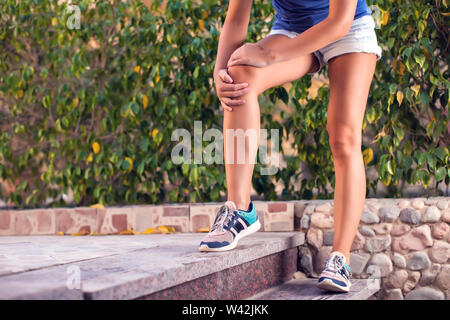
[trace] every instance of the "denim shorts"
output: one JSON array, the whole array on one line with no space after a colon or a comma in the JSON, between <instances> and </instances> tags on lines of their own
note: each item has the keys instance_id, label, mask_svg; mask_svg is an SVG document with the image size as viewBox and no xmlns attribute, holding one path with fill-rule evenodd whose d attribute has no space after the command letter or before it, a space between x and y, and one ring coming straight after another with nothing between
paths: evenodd
<instances>
[{"instance_id":1,"label":"denim shorts","mask_svg":"<svg viewBox=\"0 0 450 320\"><path fill-rule=\"evenodd\" d=\"M382 50L378 44L375 29L375 21L371 15L366 15L354 20L350 30L345 36L312 53L317 57L320 67L315 71L306 74L315 74L332 58L342 54L354 52L361 52L372 53L376 55L378 60L381 58ZM292 38L296 37L300 33L281 29L272 29L268 35L278 34L282 34Z\"/></svg>"}]
</instances>

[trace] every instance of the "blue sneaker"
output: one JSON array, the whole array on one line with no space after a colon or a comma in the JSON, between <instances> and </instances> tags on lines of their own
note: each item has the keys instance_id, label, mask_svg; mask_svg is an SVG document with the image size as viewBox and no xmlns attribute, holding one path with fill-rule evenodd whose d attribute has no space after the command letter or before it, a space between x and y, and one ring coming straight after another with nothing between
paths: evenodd
<instances>
[{"instance_id":1,"label":"blue sneaker","mask_svg":"<svg viewBox=\"0 0 450 320\"><path fill-rule=\"evenodd\" d=\"M258 231L261 227L256 210L252 202L250 202L249 210L247 211L237 210L233 201L228 201L220 207L210 231L201 241L199 249L201 251L225 251L230 250L236 247L239 240L246 236Z\"/></svg>"},{"instance_id":2,"label":"blue sneaker","mask_svg":"<svg viewBox=\"0 0 450 320\"><path fill-rule=\"evenodd\" d=\"M350 278L352 275L350 267L346 262L345 256L341 253L335 250L326 261L324 269L319 277L317 286L322 289L330 291L341 292L349 292L351 285Z\"/></svg>"}]
</instances>

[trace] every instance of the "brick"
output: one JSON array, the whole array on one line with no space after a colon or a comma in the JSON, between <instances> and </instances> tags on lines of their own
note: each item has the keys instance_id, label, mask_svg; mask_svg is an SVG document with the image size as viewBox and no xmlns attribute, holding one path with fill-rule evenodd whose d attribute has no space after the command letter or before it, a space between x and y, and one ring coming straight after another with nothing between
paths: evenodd
<instances>
[{"instance_id":1,"label":"brick","mask_svg":"<svg viewBox=\"0 0 450 320\"><path fill-rule=\"evenodd\" d=\"M13 210L1 210L0 213L0 235L14 235L15 233L15 215Z\"/></svg>"},{"instance_id":2,"label":"brick","mask_svg":"<svg viewBox=\"0 0 450 320\"><path fill-rule=\"evenodd\" d=\"M123 231L127 229L127 214L114 214L116 215L112 215L112 224L115 229L119 232Z\"/></svg>"},{"instance_id":3,"label":"brick","mask_svg":"<svg viewBox=\"0 0 450 320\"><path fill-rule=\"evenodd\" d=\"M151 205L142 205L133 207L134 217L135 221L134 222L135 231L142 232L159 224L161 220L163 209L161 206Z\"/></svg>"},{"instance_id":4,"label":"brick","mask_svg":"<svg viewBox=\"0 0 450 320\"><path fill-rule=\"evenodd\" d=\"M260 210L264 212L264 219L262 219L264 223L264 231L294 231L294 205L291 201L291 203L283 203L286 207L284 211L280 211L274 212L269 211L269 205L272 203L255 203L255 209Z\"/></svg>"},{"instance_id":5,"label":"brick","mask_svg":"<svg viewBox=\"0 0 450 320\"><path fill-rule=\"evenodd\" d=\"M190 225L188 217L161 217L160 224L155 225L154 227L163 226L169 226L174 227L177 232L189 232L190 228Z\"/></svg>"},{"instance_id":6,"label":"brick","mask_svg":"<svg viewBox=\"0 0 450 320\"><path fill-rule=\"evenodd\" d=\"M196 205L191 205L189 209L190 213L190 218L186 217L189 223L189 232L196 232L199 228L207 227L211 226L215 218L218 211L222 204L194 204ZM199 215L209 217L207 222L205 217L201 218L194 218Z\"/></svg>"},{"instance_id":7,"label":"brick","mask_svg":"<svg viewBox=\"0 0 450 320\"><path fill-rule=\"evenodd\" d=\"M97 209L97 228L99 233L106 234L115 234L121 231L126 230L135 230L134 222L135 223L133 207L129 206L123 207L108 207L104 209Z\"/></svg>"},{"instance_id":8,"label":"brick","mask_svg":"<svg viewBox=\"0 0 450 320\"><path fill-rule=\"evenodd\" d=\"M85 231L89 230L89 232L98 232L97 227L97 209L91 208L66 208L62 209L55 209L56 232L71 233L76 233Z\"/></svg>"},{"instance_id":9,"label":"brick","mask_svg":"<svg viewBox=\"0 0 450 320\"><path fill-rule=\"evenodd\" d=\"M275 221L270 224L270 231L275 232L292 231L292 225L288 222L290 221Z\"/></svg>"},{"instance_id":10,"label":"brick","mask_svg":"<svg viewBox=\"0 0 450 320\"><path fill-rule=\"evenodd\" d=\"M34 210L20 210L15 212L15 234L20 235L48 235L55 234L56 227L55 224L55 215L53 209L36 209Z\"/></svg>"},{"instance_id":11,"label":"brick","mask_svg":"<svg viewBox=\"0 0 450 320\"><path fill-rule=\"evenodd\" d=\"M165 206L163 209L163 216L171 216L169 217L178 216L189 216L189 207L187 206Z\"/></svg>"},{"instance_id":12,"label":"brick","mask_svg":"<svg viewBox=\"0 0 450 320\"><path fill-rule=\"evenodd\" d=\"M287 210L287 207L288 205L289 204L280 202L281 203L268 203L268 211L271 212L283 212Z\"/></svg>"},{"instance_id":13,"label":"brick","mask_svg":"<svg viewBox=\"0 0 450 320\"><path fill-rule=\"evenodd\" d=\"M210 218L208 215L204 214L199 214L201 215L195 215L192 219L191 223L192 229L191 231L193 232L197 232L198 229L202 228L211 227L210 222Z\"/></svg>"}]
</instances>

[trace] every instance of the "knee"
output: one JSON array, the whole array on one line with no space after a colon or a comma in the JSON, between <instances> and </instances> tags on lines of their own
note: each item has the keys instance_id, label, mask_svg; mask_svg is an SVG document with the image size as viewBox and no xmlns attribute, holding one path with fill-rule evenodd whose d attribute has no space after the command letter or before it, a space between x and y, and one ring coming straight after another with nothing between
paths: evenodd
<instances>
[{"instance_id":1,"label":"knee","mask_svg":"<svg viewBox=\"0 0 450 320\"><path fill-rule=\"evenodd\" d=\"M335 133L332 131L328 130L329 134L329 139L330 147L332 151L334 159L344 159L342 160L353 158L356 154L361 153L361 133L359 133L355 130L347 130L343 133Z\"/></svg>"},{"instance_id":2,"label":"knee","mask_svg":"<svg viewBox=\"0 0 450 320\"><path fill-rule=\"evenodd\" d=\"M250 91L251 92L259 94L260 93L258 89L257 81L257 68L252 66L242 65L236 65L228 68L228 73L233 80L234 83L240 83L244 82L248 83Z\"/></svg>"}]
</instances>

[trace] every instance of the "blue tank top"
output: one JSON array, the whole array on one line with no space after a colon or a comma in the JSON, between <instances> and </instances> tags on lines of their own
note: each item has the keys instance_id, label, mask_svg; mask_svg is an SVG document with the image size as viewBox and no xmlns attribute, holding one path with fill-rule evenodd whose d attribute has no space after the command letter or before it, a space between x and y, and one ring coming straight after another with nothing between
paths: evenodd
<instances>
[{"instance_id":1,"label":"blue tank top","mask_svg":"<svg viewBox=\"0 0 450 320\"><path fill-rule=\"evenodd\" d=\"M318 23L327 18L329 9L329 0L272 0L272 5L276 12L275 19L272 29L283 29L296 32L301 33ZM370 15L372 12L367 5L366 0L358 0L354 19L357 19L365 15Z\"/></svg>"}]
</instances>

